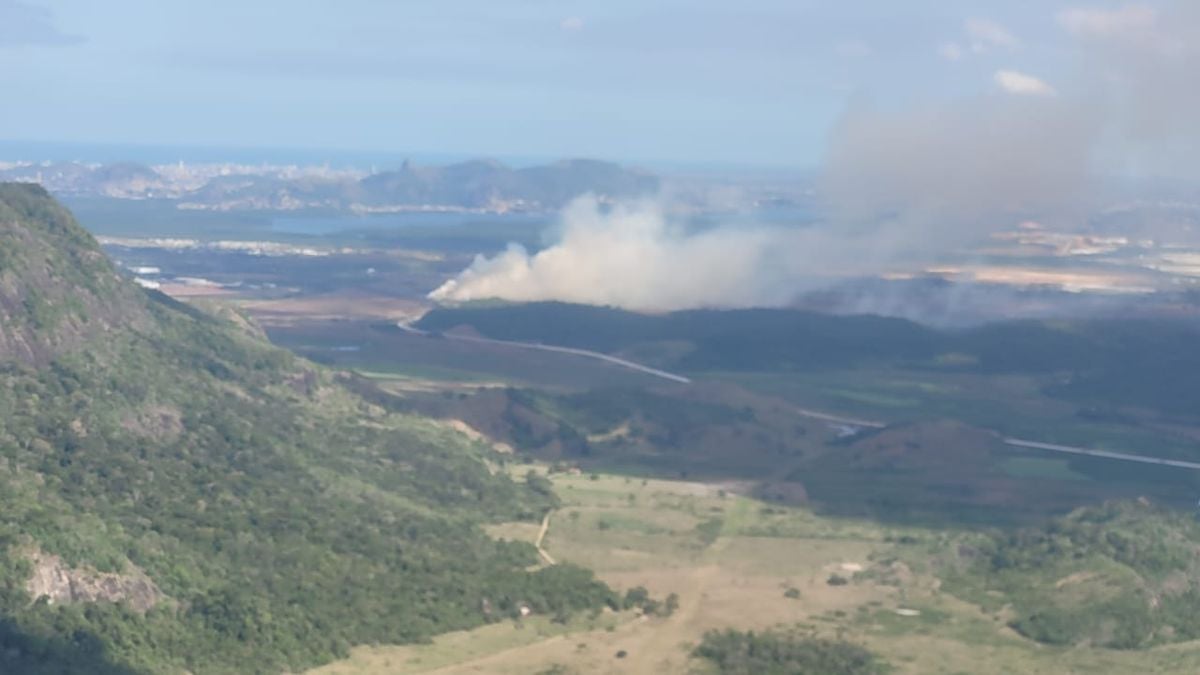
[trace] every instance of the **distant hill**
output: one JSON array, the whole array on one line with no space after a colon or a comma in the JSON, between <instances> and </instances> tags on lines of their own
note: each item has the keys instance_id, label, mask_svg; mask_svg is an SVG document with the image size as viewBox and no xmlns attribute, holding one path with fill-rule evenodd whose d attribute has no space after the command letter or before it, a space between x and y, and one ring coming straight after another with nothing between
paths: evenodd
<instances>
[{"instance_id":1,"label":"distant hill","mask_svg":"<svg viewBox=\"0 0 1200 675\"><path fill-rule=\"evenodd\" d=\"M385 412L344 387L339 377L269 345L233 311L217 317L137 287L117 274L89 235L39 186L0 184L0 513L0 673L295 672L346 654L351 644L408 642L517 615L524 604L537 614L600 607L613 596L586 571L565 564L532 572L539 559L532 545L492 541L480 527L492 521L539 518L555 501L539 481L511 481L492 450L428 419Z\"/></svg>"},{"instance_id":2,"label":"distant hill","mask_svg":"<svg viewBox=\"0 0 1200 675\"><path fill-rule=\"evenodd\" d=\"M181 208L221 210L291 210L310 209L371 211L434 210L540 211L558 209L580 195L593 194L603 201L648 196L659 191L658 177L599 160L573 159L542 166L513 168L495 161L479 160L441 166L418 166L407 163L401 168L359 178L347 172L289 171L235 167L212 176L189 176L184 169L161 174L148 166L128 163L94 166L69 163L23 166L0 170L0 180L20 180L41 182L54 192L62 195L125 198L153 198L177 200Z\"/></svg>"},{"instance_id":3,"label":"distant hill","mask_svg":"<svg viewBox=\"0 0 1200 675\"><path fill-rule=\"evenodd\" d=\"M644 196L657 191L659 183L656 177L627 170L610 163L591 160L569 160L545 166L513 169L497 162L477 161L441 167L405 167L400 170L373 175L361 180L362 204L382 206L404 204L450 205L471 208L485 208L503 205L509 208L528 209L558 208L586 192L613 199Z\"/></svg>"},{"instance_id":4,"label":"distant hill","mask_svg":"<svg viewBox=\"0 0 1200 675\"><path fill-rule=\"evenodd\" d=\"M144 198L170 192L169 181L152 168L143 164L124 162L101 165L91 165L74 162L55 162L51 163L23 165L0 169L0 181L25 182L34 182L45 185L57 194L99 196L118 198Z\"/></svg>"}]
</instances>

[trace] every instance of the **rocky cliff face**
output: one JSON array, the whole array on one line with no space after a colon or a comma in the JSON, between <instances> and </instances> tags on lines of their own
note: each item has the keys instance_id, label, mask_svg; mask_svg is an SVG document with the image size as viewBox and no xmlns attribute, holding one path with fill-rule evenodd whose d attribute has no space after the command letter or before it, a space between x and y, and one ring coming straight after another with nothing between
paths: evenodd
<instances>
[{"instance_id":1,"label":"rocky cliff face","mask_svg":"<svg viewBox=\"0 0 1200 675\"><path fill-rule=\"evenodd\" d=\"M104 601L125 603L137 611L145 612L166 598L155 583L143 572L134 566L125 574L105 573L83 568L72 568L59 557L36 550L26 556L34 569L26 585L26 592L35 600L45 598L52 604L71 603L86 603Z\"/></svg>"}]
</instances>

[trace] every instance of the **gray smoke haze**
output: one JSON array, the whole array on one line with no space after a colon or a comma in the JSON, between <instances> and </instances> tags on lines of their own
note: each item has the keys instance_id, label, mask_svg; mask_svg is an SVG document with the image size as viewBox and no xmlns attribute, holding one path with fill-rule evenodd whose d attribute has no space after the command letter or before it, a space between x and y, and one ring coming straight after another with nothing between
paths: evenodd
<instances>
[{"instance_id":1,"label":"gray smoke haze","mask_svg":"<svg viewBox=\"0 0 1200 675\"><path fill-rule=\"evenodd\" d=\"M1200 177L1200 164L1195 157L1200 149L1200 56L1200 3L1180 0L1165 11L1137 3L1114 10L1077 9L1059 13L1058 22L1077 42L1083 62L1087 64L1082 79L1084 84L1100 96L1107 126L1103 161L1115 169L1131 173L1172 175L1194 179Z\"/></svg>"},{"instance_id":2,"label":"gray smoke haze","mask_svg":"<svg viewBox=\"0 0 1200 675\"><path fill-rule=\"evenodd\" d=\"M853 105L832 132L818 189L826 207L826 221L814 227L724 226L693 233L668 221L661 205L643 202L603 212L593 200L583 200L564 211L560 239L537 254L514 247L492 258L478 258L468 269L430 295L439 302L497 298L517 301L556 300L647 310L743 306L776 306L849 276L882 273L903 260L939 258L1028 219L1065 227L1080 225L1096 197L1093 177L1100 175L1200 175L1200 3L1182 3L1163 11L1135 4L1114 10L1083 8L1060 12L1056 22L1083 67L1065 82L1049 82L1012 70L998 69L990 92L968 100L920 103L899 110Z\"/></svg>"},{"instance_id":3,"label":"gray smoke haze","mask_svg":"<svg viewBox=\"0 0 1200 675\"><path fill-rule=\"evenodd\" d=\"M832 135L821 187L829 203L831 219L842 226L869 230L893 220L911 234L936 235L941 241L959 243L983 230L1012 225L1017 218L1074 212L1085 185L1097 124L1085 105L1059 98L1032 98L998 95L975 100L892 113L863 109L850 110Z\"/></svg>"}]
</instances>

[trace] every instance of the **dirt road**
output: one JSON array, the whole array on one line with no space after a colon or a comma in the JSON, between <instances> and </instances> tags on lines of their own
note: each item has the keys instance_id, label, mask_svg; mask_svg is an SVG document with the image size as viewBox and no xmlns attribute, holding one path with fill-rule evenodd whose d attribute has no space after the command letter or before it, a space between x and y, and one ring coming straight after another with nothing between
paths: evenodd
<instances>
[{"instance_id":1,"label":"dirt road","mask_svg":"<svg viewBox=\"0 0 1200 675\"><path fill-rule=\"evenodd\" d=\"M544 517L538 534L534 544L540 557L549 565L555 565L556 561L542 546L543 541L548 531L552 511L548 512Z\"/></svg>"}]
</instances>

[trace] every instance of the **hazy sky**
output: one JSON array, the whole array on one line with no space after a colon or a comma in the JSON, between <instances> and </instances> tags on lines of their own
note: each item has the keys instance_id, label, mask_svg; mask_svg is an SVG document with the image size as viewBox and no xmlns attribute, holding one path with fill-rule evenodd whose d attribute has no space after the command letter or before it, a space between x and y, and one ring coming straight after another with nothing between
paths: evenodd
<instances>
[{"instance_id":1,"label":"hazy sky","mask_svg":"<svg viewBox=\"0 0 1200 675\"><path fill-rule=\"evenodd\" d=\"M722 0L403 0L205 0L0 0L0 139L330 148L507 156L595 156L615 159L815 165L825 153L830 133L849 106L904 109L910 102L1010 95L1055 96L1066 72L1079 68L1079 51L1072 48L1069 8L1116 10L1122 22L1137 24L1139 8L1163 3L933 0ZM1103 33L1104 25L1087 24L1086 32Z\"/></svg>"}]
</instances>

